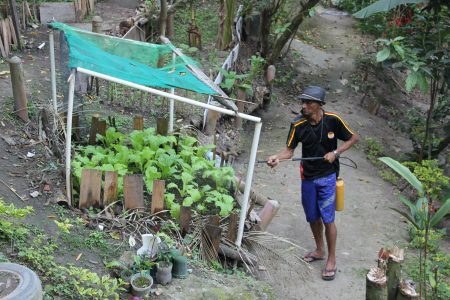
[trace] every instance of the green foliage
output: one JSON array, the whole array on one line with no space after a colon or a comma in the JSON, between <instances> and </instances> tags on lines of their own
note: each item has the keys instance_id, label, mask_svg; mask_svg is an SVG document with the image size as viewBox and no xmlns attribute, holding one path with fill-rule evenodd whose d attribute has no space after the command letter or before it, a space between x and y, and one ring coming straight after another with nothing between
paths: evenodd
<instances>
[{"instance_id":1,"label":"green foliage","mask_svg":"<svg viewBox=\"0 0 450 300\"><path fill-rule=\"evenodd\" d=\"M214 162L207 160L205 154L215 146L197 146L198 142L195 138L187 136L181 137L156 135L154 129L150 128L143 131L133 131L128 137L118 132L113 128L108 128L105 137L99 136L105 147L95 146L89 146L79 147L79 153L75 155L72 164L75 176L79 182L83 168L94 168L102 170L117 171L119 175L118 184L119 196L123 191L123 175L130 173L140 173L144 175L144 181L148 192L152 193L154 179L163 179L167 181L167 192L165 199L166 206L170 211L173 218L179 218L180 205L191 206L200 213L213 212L219 212L224 216L228 215L234 207L234 201L230 201L231 195L235 188L234 170L229 167L215 168ZM211 189L216 189L215 193L211 193ZM202 182L201 189L198 182Z\"/></svg>"},{"instance_id":2,"label":"green foliage","mask_svg":"<svg viewBox=\"0 0 450 300\"><path fill-rule=\"evenodd\" d=\"M21 223L17 224L14 219L23 219L34 211L31 205L21 209L14 206L14 204L7 205L0 197L0 238L10 241L20 240L25 238L28 232L28 231Z\"/></svg>"},{"instance_id":3,"label":"green foliage","mask_svg":"<svg viewBox=\"0 0 450 300\"><path fill-rule=\"evenodd\" d=\"M223 74L224 78L224 79L221 84L221 87L225 89L229 92L230 96L234 98L236 97L235 93L235 89L238 88L245 90L248 95L252 95L253 94L253 90L251 84L250 78L250 74L237 74L237 72L233 71L226 71L224 68L219 71Z\"/></svg>"},{"instance_id":4,"label":"green foliage","mask_svg":"<svg viewBox=\"0 0 450 300\"><path fill-rule=\"evenodd\" d=\"M254 79L257 78L263 74L264 68L265 63L266 65L266 60L262 57L258 55L252 55L251 58L251 62L250 79Z\"/></svg>"},{"instance_id":5,"label":"green foliage","mask_svg":"<svg viewBox=\"0 0 450 300\"><path fill-rule=\"evenodd\" d=\"M425 192L429 195L431 199L436 200L441 200L441 193L444 189L448 187L450 182L450 178L444 175L443 170L439 168L437 160L424 160L420 163L416 162L404 162L403 164L411 170L418 179L422 182Z\"/></svg>"},{"instance_id":6,"label":"green foliage","mask_svg":"<svg viewBox=\"0 0 450 300\"><path fill-rule=\"evenodd\" d=\"M70 228L74 227L73 226L73 224L71 224L70 220L66 218L64 221L60 222L58 220L54 220L55 223L60 231L67 234L70 234Z\"/></svg>"},{"instance_id":7,"label":"green foliage","mask_svg":"<svg viewBox=\"0 0 450 300\"><path fill-rule=\"evenodd\" d=\"M369 138L365 138L366 146L366 150L367 156L373 163L377 159L382 155L384 151L384 147L383 146L377 139L367 137Z\"/></svg>"},{"instance_id":8,"label":"green foliage","mask_svg":"<svg viewBox=\"0 0 450 300\"><path fill-rule=\"evenodd\" d=\"M445 229L438 230L430 229L428 234L429 234L427 243L428 243L427 247L430 252L436 252L439 248L439 241L441 241L445 235ZM409 231L410 236L411 240L409 244L412 248L423 249L425 245L425 230L420 230L412 226Z\"/></svg>"}]
</instances>

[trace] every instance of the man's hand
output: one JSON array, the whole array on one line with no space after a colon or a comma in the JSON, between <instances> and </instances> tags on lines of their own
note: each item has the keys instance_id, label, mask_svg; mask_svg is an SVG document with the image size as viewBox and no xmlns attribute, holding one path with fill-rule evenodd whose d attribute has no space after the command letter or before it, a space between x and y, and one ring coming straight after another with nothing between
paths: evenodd
<instances>
[{"instance_id":1,"label":"man's hand","mask_svg":"<svg viewBox=\"0 0 450 300\"><path fill-rule=\"evenodd\" d=\"M324 156L324 160L330 163L333 163L334 162L336 158L336 154L334 152L330 152L328 153Z\"/></svg>"},{"instance_id":2,"label":"man's hand","mask_svg":"<svg viewBox=\"0 0 450 300\"><path fill-rule=\"evenodd\" d=\"M276 167L279 163L279 160L277 155L274 155L270 156L267 160L267 165L271 167L272 168Z\"/></svg>"}]
</instances>

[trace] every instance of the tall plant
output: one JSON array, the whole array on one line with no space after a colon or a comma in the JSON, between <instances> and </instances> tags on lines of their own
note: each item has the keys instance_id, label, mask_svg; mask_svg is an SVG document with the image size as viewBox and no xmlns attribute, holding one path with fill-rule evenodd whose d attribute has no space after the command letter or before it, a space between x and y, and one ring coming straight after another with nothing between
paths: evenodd
<instances>
[{"instance_id":1,"label":"tall plant","mask_svg":"<svg viewBox=\"0 0 450 300\"><path fill-rule=\"evenodd\" d=\"M423 249L420 250L420 260L419 264L420 268L419 273L420 279L420 296L424 291L425 299L427 299L427 294L426 283L427 279L426 275L428 254L428 245L430 229L436 226L450 211L450 197L442 202L443 204L437 212L433 214L431 209L429 209L429 193L424 189L423 185L410 170L399 162L389 157L383 157L378 159L391 168L407 181L418 193L418 198L415 204L406 198L401 196L400 199L410 210L409 214L396 208L391 208L400 214L408 220L408 222L418 230L425 231L425 241Z\"/></svg>"}]
</instances>

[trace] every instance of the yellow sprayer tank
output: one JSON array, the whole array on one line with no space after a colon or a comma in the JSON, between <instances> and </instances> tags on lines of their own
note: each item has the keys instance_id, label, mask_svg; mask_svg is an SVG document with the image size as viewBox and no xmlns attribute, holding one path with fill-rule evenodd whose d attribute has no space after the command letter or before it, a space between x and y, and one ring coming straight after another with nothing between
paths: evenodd
<instances>
[{"instance_id":1,"label":"yellow sprayer tank","mask_svg":"<svg viewBox=\"0 0 450 300\"><path fill-rule=\"evenodd\" d=\"M342 211L344 208L344 181L342 178L338 177L336 183L336 211Z\"/></svg>"}]
</instances>

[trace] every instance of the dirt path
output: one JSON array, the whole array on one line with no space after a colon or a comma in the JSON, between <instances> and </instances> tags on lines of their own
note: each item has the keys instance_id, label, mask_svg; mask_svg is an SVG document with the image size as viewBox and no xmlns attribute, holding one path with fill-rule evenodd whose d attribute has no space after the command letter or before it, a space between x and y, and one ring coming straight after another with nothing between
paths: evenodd
<instances>
[{"instance_id":1,"label":"dirt path","mask_svg":"<svg viewBox=\"0 0 450 300\"><path fill-rule=\"evenodd\" d=\"M365 294L365 270L374 265L377 252L381 247L404 241L406 237L405 225L389 207L399 207L399 202L393 194L393 187L379 177L376 169L367 159L361 145L348 151L344 155L352 158L358 165L358 170L342 167L341 175L345 179L346 193L345 211L336 213L336 222L338 230L337 257L338 274L333 282L324 282L320 275L326 261L312 262L314 269L303 279L294 272L275 272L272 276L279 297L285 299L363 299ZM353 28L354 24L350 17L339 15L336 11L323 10L304 25L303 31L310 30L316 34L317 44L327 47L325 51L296 40L292 44L292 50L299 52L301 57L294 64L298 73L297 80L304 86L311 84L326 86L328 90L326 110L339 113L362 137L376 137L389 144L397 151L408 146L408 141L388 127L386 121L370 114L359 106L359 96L352 91L349 84L343 85L339 80L349 78L354 69L355 58L358 53L362 38ZM314 242L300 202L299 163L283 163L273 171L262 165L256 167L254 177L254 188L270 198L278 200L281 204L281 209L270 225L268 231L274 234L290 238L307 249L314 249ZM299 103L284 91L276 90L278 99L267 112L262 112L263 128L259 148L258 160L280 151L285 145L286 137L291 119L295 116L290 109L299 110ZM248 151L242 156L242 163L248 160ZM249 150L250 136L243 148ZM299 146L295 156L302 155ZM253 127L247 133L252 133Z\"/></svg>"}]
</instances>

